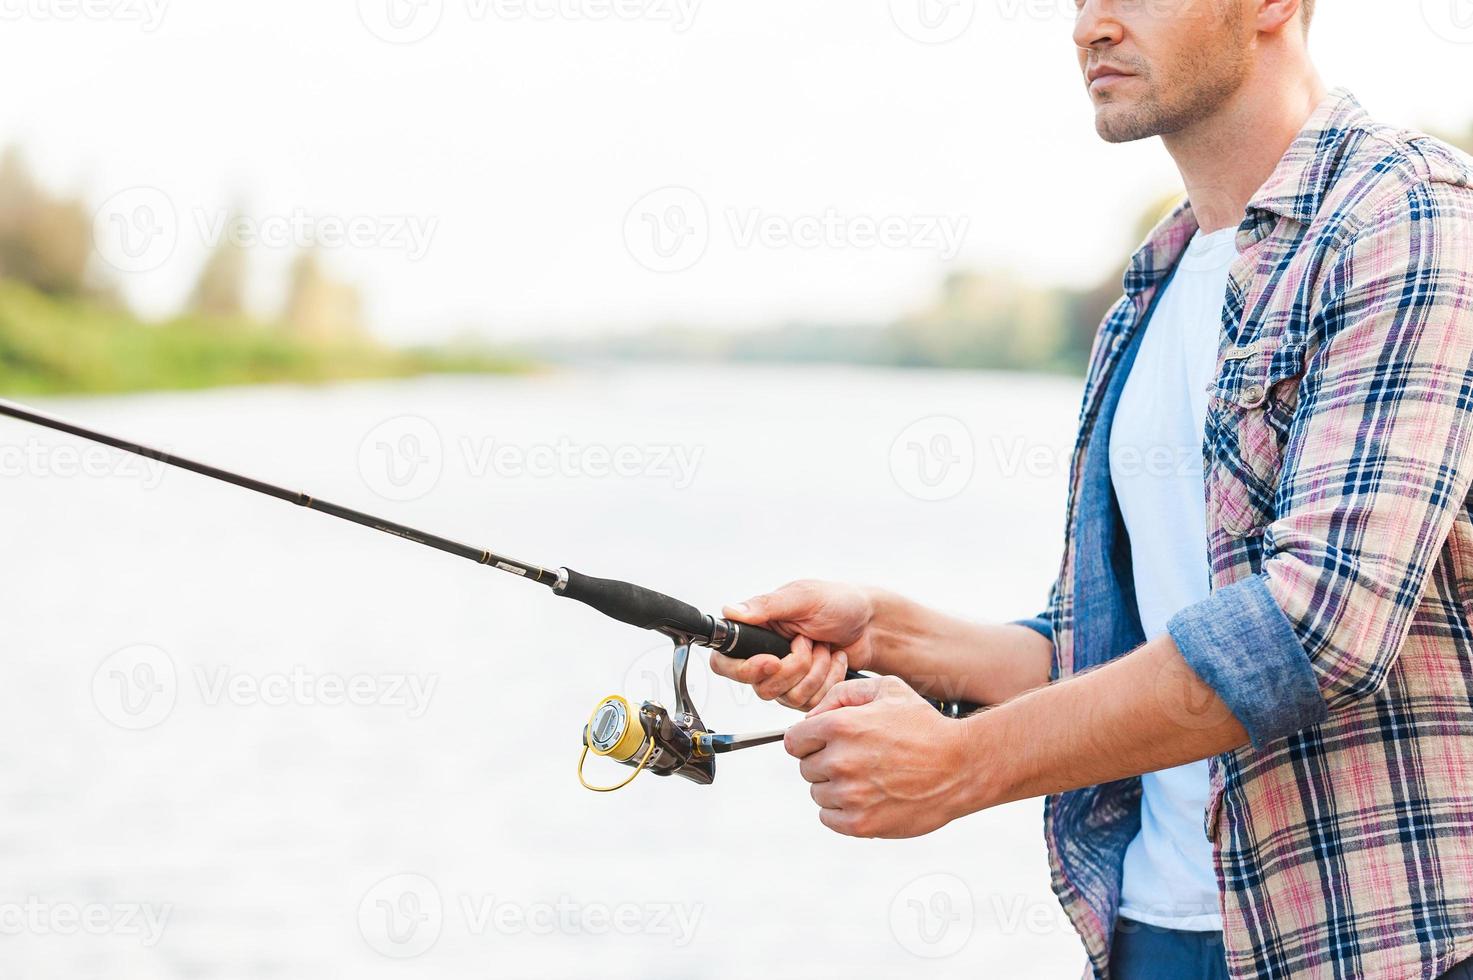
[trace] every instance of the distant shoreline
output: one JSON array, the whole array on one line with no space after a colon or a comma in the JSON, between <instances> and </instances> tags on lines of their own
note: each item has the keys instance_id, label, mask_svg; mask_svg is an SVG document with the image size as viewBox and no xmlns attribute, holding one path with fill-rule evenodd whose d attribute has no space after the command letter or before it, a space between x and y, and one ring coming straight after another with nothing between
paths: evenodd
<instances>
[{"instance_id":1,"label":"distant shoreline","mask_svg":"<svg viewBox=\"0 0 1473 980\"><path fill-rule=\"evenodd\" d=\"M49 295L12 280L0 280L0 391L10 395L77 395L189 390L280 382L313 384L445 374L506 375L531 373L539 367L533 358L469 346L446 346L405 349L385 347L366 338L317 342L298 338L279 326L246 320L186 315L158 323L146 323L125 310L91 300Z\"/></svg>"}]
</instances>

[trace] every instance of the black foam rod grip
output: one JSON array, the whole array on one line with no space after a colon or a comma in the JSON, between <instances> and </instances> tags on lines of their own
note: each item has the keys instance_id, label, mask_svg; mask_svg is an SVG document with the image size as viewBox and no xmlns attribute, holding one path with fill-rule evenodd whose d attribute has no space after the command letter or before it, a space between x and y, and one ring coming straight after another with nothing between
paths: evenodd
<instances>
[{"instance_id":1,"label":"black foam rod grip","mask_svg":"<svg viewBox=\"0 0 1473 980\"><path fill-rule=\"evenodd\" d=\"M768 629L728 621L729 626L736 627L739 631L737 641L728 656L745 659L767 652L782 658L790 651L791 641ZM979 709L979 705L963 701L945 701L925 696L926 701L938 710L950 717L963 717ZM870 676L851 669L846 672L846 680L863 679Z\"/></svg>"},{"instance_id":2,"label":"black foam rod grip","mask_svg":"<svg viewBox=\"0 0 1473 980\"><path fill-rule=\"evenodd\" d=\"M736 639L725 655L739 659L749 659L760 654L769 654L779 657L784 657L790 652L791 644L790 640L771 630L757 626L727 621L729 628L736 631Z\"/></svg>"},{"instance_id":3,"label":"black foam rod grip","mask_svg":"<svg viewBox=\"0 0 1473 980\"><path fill-rule=\"evenodd\" d=\"M693 606L658 592L626 582L602 579L565 569L568 581L557 593L585 604L611 618L643 629L679 632L694 636L709 636L710 620Z\"/></svg>"}]
</instances>

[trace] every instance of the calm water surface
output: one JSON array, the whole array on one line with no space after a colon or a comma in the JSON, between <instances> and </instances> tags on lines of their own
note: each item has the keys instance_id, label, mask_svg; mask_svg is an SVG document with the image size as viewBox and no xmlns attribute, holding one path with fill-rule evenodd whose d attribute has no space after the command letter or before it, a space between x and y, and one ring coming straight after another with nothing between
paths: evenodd
<instances>
[{"instance_id":1,"label":"calm water surface","mask_svg":"<svg viewBox=\"0 0 1473 980\"><path fill-rule=\"evenodd\" d=\"M973 817L915 842L849 841L822 829L794 762L775 746L721 759L713 787L643 777L623 793L595 797L574 780L579 728L604 693L668 697L666 646L502 574L180 472L164 473L7 420L0 427L6 682L0 689L1 958L5 975L34 978L769 977L1075 977L1082 957L1049 892L1036 801ZM572 372L534 379L460 379L47 401L52 411L533 562L634 579L711 608L800 576L882 583L951 610L992 620L1033 614L1042 603L1059 555L1066 456L1077 410L1078 381L997 374L778 369L684 372L646 368ZM698 668L692 687L710 725L736 731L779 727L793 718Z\"/></svg>"}]
</instances>

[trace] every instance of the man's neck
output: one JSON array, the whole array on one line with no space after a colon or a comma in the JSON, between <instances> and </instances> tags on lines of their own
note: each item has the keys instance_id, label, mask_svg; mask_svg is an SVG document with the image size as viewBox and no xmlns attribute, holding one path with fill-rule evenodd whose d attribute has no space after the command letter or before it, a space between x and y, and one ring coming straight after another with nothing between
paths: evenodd
<instances>
[{"instance_id":1,"label":"man's neck","mask_svg":"<svg viewBox=\"0 0 1473 980\"><path fill-rule=\"evenodd\" d=\"M1301 76L1288 81L1263 74L1249 81L1214 114L1187 129L1162 137L1181 174L1197 221L1204 233L1240 224L1252 195L1264 184L1326 93L1326 87L1312 68Z\"/></svg>"}]
</instances>

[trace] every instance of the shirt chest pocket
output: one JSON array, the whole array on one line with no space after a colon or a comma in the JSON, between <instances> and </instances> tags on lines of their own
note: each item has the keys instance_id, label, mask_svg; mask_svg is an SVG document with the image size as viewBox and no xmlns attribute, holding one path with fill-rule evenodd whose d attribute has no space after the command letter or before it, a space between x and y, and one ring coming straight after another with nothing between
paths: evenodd
<instances>
[{"instance_id":1,"label":"shirt chest pocket","mask_svg":"<svg viewBox=\"0 0 1473 980\"><path fill-rule=\"evenodd\" d=\"M1303 377L1305 344L1285 342L1283 335L1263 336L1247 344L1229 348L1220 360L1217 381L1210 387L1205 436L1205 482L1209 534L1216 529L1238 538L1260 534L1275 517L1275 499L1283 463L1283 455L1298 400L1299 381Z\"/></svg>"}]
</instances>

